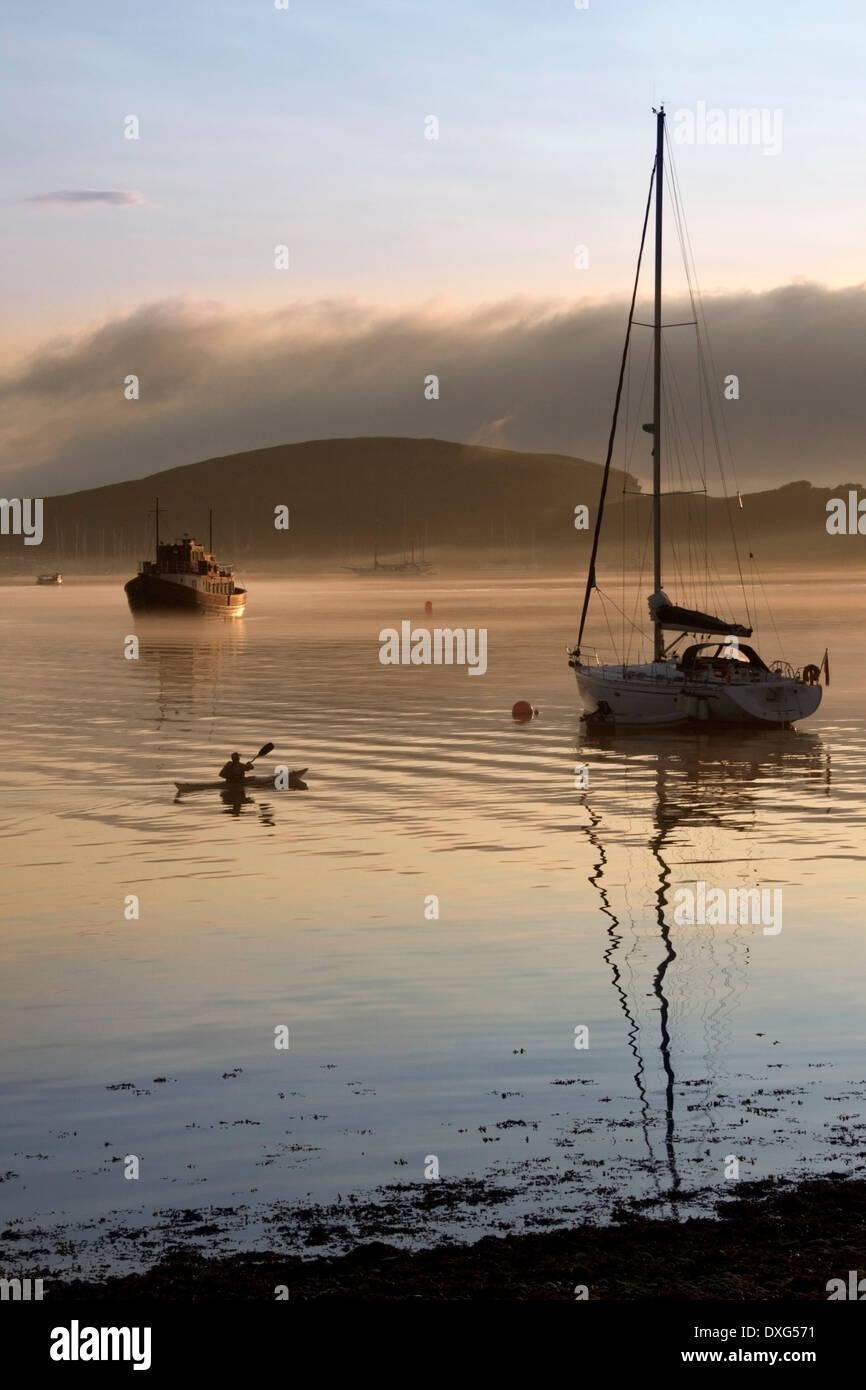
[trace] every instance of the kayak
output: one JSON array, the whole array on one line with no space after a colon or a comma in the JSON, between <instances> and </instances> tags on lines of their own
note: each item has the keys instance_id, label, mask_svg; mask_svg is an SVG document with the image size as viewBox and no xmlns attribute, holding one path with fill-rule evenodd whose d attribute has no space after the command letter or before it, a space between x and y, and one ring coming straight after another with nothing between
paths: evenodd
<instances>
[{"instance_id":1,"label":"kayak","mask_svg":"<svg viewBox=\"0 0 866 1390\"><path fill-rule=\"evenodd\" d=\"M215 790L232 792L236 790L242 791L248 788L263 788L268 787L276 791L274 776L251 775L230 782L226 779L208 782L175 782L178 793L188 793ZM289 771L289 789L296 789L298 783L308 769L304 769Z\"/></svg>"}]
</instances>

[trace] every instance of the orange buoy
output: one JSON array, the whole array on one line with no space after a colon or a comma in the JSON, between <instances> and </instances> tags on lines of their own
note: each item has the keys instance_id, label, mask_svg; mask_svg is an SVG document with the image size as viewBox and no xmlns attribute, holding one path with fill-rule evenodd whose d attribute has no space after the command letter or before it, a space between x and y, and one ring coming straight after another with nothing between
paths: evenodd
<instances>
[{"instance_id":1,"label":"orange buoy","mask_svg":"<svg viewBox=\"0 0 866 1390\"><path fill-rule=\"evenodd\" d=\"M513 719L519 722L525 722L531 720L536 712L533 707L529 702L521 700L515 703L512 709L512 715Z\"/></svg>"},{"instance_id":2,"label":"orange buoy","mask_svg":"<svg viewBox=\"0 0 866 1390\"><path fill-rule=\"evenodd\" d=\"M425 613L432 613L433 609L433 605L431 601L427 600L424 605Z\"/></svg>"}]
</instances>

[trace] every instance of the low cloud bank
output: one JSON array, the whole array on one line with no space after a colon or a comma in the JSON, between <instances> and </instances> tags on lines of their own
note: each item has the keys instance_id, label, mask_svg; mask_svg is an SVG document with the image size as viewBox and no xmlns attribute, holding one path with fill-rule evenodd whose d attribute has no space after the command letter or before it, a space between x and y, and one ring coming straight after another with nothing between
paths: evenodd
<instances>
[{"instance_id":1,"label":"low cloud bank","mask_svg":"<svg viewBox=\"0 0 866 1390\"><path fill-rule=\"evenodd\" d=\"M3 406L3 490L20 494L64 492L126 479L220 454L320 437L367 435L411 435L603 459L625 324L622 304L567 305L515 300L459 312L428 306L388 314L351 301L300 303L268 313L246 313L187 299L148 304L79 338L48 342L0 383ZM805 477L825 485L861 475L866 421L866 334L866 287L836 290L800 283L761 294L718 295L706 301L715 365L712 383L733 448L739 485L750 490ZM650 333L635 328L637 355L630 387L635 421L640 411ZM677 329L667 336L671 355L686 368L679 389L688 394L691 329ZM614 460L643 477L648 476L647 436L638 432L635 453ZM739 380L739 400L723 400L723 379L733 373ZM689 317L686 305L669 304L665 318L671 322ZM425 382L437 376L439 399L426 399Z\"/></svg>"}]
</instances>

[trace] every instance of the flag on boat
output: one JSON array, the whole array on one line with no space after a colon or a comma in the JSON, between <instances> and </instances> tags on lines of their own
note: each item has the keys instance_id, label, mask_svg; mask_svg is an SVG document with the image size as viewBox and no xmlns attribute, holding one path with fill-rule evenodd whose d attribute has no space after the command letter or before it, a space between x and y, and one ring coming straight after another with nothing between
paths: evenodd
<instances>
[{"instance_id":1,"label":"flag on boat","mask_svg":"<svg viewBox=\"0 0 866 1390\"><path fill-rule=\"evenodd\" d=\"M826 686L829 686L830 682L829 657L828 649L825 649L824 657L823 658L820 669L824 672Z\"/></svg>"}]
</instances>

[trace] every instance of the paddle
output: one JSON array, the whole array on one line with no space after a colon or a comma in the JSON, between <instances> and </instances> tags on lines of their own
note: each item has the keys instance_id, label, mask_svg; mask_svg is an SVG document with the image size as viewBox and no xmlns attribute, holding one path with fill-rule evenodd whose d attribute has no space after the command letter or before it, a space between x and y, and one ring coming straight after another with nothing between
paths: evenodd
<instances>
[{"instance_id":1,"label":"paddle","mask_svg":"<svg viewBox=\"0 0 866 1390\"><path fill-rule=\"evenodd\" d=\"M255 757L249 760L248 760L250 764L272 751L275 745L271 742L268 742L260 748Z\"/></svg>"}]
</instances>

